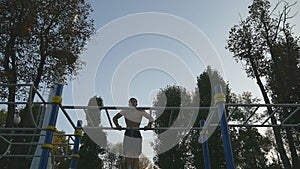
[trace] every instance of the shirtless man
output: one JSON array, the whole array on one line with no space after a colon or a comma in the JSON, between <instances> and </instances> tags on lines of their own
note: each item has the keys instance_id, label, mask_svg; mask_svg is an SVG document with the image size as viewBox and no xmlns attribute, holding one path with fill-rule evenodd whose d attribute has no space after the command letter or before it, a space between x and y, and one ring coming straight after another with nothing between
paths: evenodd
<instances>
[{"instance_id":1,"label":"shirtless man","mask_svg":"<svg viewBox=\"0 0 300 169\"><path fill-rule=\"evenodd\" d=\"M139 161L139 155L141 154L142 148L142 138L140 132L137 128L139 128L142 118L143 117L147 118L149 122L148 121L148 125L144 127L145 129L150 128L154 120L151 116L143 110L139 110L135 109L137 105L137 99L133 98L129 98L129 105L130 109L124 110L123 110L118 113L113 117L113 121L115 125L119 130L123 127L118 124L118 119L124 116L126 124L126 129L124 138L123 143L123 150L125 157L125 161L127 168L128 169L138 169ZM132 128L134 129L129 129Z\"/></svg>"}]
</instances>

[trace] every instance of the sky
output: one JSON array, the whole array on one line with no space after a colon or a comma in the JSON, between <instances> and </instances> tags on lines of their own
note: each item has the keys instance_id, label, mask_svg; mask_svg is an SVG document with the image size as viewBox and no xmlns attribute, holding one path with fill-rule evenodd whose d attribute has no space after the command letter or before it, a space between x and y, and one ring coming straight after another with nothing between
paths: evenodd
<instances>
[{"instance_id":1,"label":"sky","mask_svg":"<svg viewBox=\"0 0 300 169\"><path fill-rule=\"evenodd\" d=\"M63 98L63 105L87 105L89 98L95 95L102 97L105 106L127 106L128 98L133 96L139 99L139 106L152 106L153 100L157 92L168 85L180 85L192 93L196 86L196 79L205 69L209 65L218 70L224 79L228 81L234 93L240 94L244 91L251 91L255 97L262 98L254 79L247 78L243 66L235 61L225 47L230 28L246 17L251 0L229 0L225 1L215 0L206 1L196 0L183 1L179 0L153 0L149 1L141 0L89 0L94 11L91 15L94 21L97 32L89 42L80 58L87 64L76 78L64 87ZM110 141L121 141L122 134L113 132L107 136ZM83 111L70 112L71 119L85 119ZM58 127L67 130L65 117L60 116L58 120ZM296 35L300 35L300 25L295 25L294 30ZM300 23L300 13L290 22ZM300 7L299 0L293 10L295 14ZM106 117L102 116L103 127L107 125ZM143 136L151 138L153 134L149 133Z\"/></svg>"}]
</instances>

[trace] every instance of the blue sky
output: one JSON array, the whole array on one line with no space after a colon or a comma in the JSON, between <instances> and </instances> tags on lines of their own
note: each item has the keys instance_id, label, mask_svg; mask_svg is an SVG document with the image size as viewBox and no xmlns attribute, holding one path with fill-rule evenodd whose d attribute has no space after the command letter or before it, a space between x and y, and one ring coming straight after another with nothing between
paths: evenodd
<instances>
[{"instance_id":1,"label":"blue sky","mask_svg":"<svg viewBox=\"0 0 300 169\"><path fill-rule=\"evenodd\" d=\"M95 95L101 96L104 100L105 105L115 105L126 106L128 97L133 96L138 98L140 106L151 106L156 92L160 89L172 84L181 85L192 92L196 85L196 77L202 73L207 65L209 57L213 57L218 60L224 80L229 82L233 92L240 94L244 91L251 91L255 97L262 97L254 80L247 78L241 64L235 62L231 55L225 48L228 33L231 27L239 22L240 17L245 18L248 11L247 7L251 4L251 0L230 0L226 1L214 0L207 1L193 0L186 1L180 0L153 0L149 1L137 0L89 0L94 10L92 17L95 21L95 26L98 31L86 48L86 50L81 57L87 64L76 79L65 86L63 96L63 105L87 105L88 99ZM117 37L119 32L125 32L142 25L132 25L128 27L128 22L123 25L119 23L125 18L129 16L144 13L159 13L165 16L165 14L181 21L186 20L187 27L181 26L169 29L171 33L173 31L181 36L191 33L188 26L195 26L198 29L200 38L198 55L189 48L190 46L170 35L154 33L145 33L127 37L113 44L106 53L102 54L102 49ZM71 113L73 119L84 119L83 112ZM66 121L60 116L58 123L61 128L65 128ZM139 20L139 23L146 25L151 23L157 24L157 22L149 20ZM87 70L91 65L95 66L94 72L89 74ZM300 23L299 13L292 21L294 23ZM296 25L295 30L296 35L300 35L300 26ZM108 137L112 140L120 138L120 134L115 137ZM300 1L293 10L300 9ZM104 30L111 33L103 35ZM158 27L163 25L151 25L149 26ZM100 61L98 56L103 54ZM172 24L165 21L163 24ZM103 118L102 123L107 124ZM198 43L198 41L189 43Z\"/></svg>"},{"instance_id":2,"label":"blue sky","mask_svg":"<svg viewBox=\"0 0 300 169\"><path fill-rule=\"evenodd\" d=\"M177 16L188 21L200 30L211 44L217 54L223 70L220 70L225 80L229 82L234 92L239 93L246 91L251 91L255 96L260 97L260 93L254 80L247 78L241 64L235 62L230 53L224 48L228 34L230 28L240 20L240 17L245 18L247 14L248 7L252 1L248 0L239 0L221 1L217 0L205 1L192 0L187 2L179 0L171 0L161 1L157 0L151 1L141 1L137 0L125 1L109 0L111 1L97 0L90 0L93 10L92 17L95 21L95 27L98 30L104 27L108 24L122 17L138 13L151 12L165 13ZM177 56L183 60L185 66L187 66L195 77L193 78L194 83L189 86L183 86L192 91L196 83L196 77L203 72L207 65L198 59L192 51L181 43L169 37L162 36L157 34L144 34L136 36L130 37L114 45L98 64L95 77L91 77L96 80L88 83L94 83L96 87L92 93L104 97L104 105L114 105L114 99L109 95L112 95L112 81L118 67L123 61L134 53L143 50L151 48L164 50ZM135 96L139 97L144 96L140 99L140 105L150 106L152 102L150 98L145 98L145 94L165 86L167 84L176 84L176 79L167 72L159 71L154 69L150 69L142 72L137 71L138 75L130 82L128 92L124 98L116 103L126 105L127 103L127 96ZM82 55L82 60L87 62L86 67L89 67L90 62L98 61L95 58L99 52L97 50L89 52L90 47L88 45L87 48L89 58L87 59L86 55ZM94 38L91 43L100 49L103 44L101 36ZM80 78L87 75L83 72L79 76L78 80L73 82L73 84L86 82ZM77 104L86 104L87 100L85 98ZM300 23L299 16L297 16L296 20L292 21L295 23ZM123 32L125 28L119 27L116 31ZM295 26L295 32L299 34L299 26ZM142 64L147 61L141 61L136 64ZM66 90L72 88L72 84L70 84ZM298 2L296 9L300 9ZM205 54L205 49L203 49L203 54L200 58ZM68 98L67 103L72 103ZM166 64L172 65L171 62ZM121 83L120 86L125 86Z\"/></svg>"}]
</instances>

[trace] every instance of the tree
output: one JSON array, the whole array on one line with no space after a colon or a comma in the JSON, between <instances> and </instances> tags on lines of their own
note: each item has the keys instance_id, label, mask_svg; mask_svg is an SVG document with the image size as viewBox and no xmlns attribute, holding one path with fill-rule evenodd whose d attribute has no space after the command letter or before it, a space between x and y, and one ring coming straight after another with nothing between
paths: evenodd
<instances>
[{"instance_id":1,"label":"tree","mask_svg":"<svg viewBox=\"0 0 300 169\"><path fill-rule=\"evenodd\" d=\"M271 70L267 77L267 85L271 92L272 102L277 103L299 103L300 98L299 97L300 89L299 85L300 69L299 65L300 53L299 54L300 48L298 44L300 39L294 38L291 34L291 28L288 26L284 26L284 37L280 38L273 48L274 52L274 57L277 63L273 62L270 63L271 67L270 68ZM286 128L285 131L286 139L291 153L292 159L292 163L294 168L300 168L300 163L299 156L296 149L296 141L300 141L298 137L294 137L296 130L290 128ZM290 113L290 112L296 110L293 107L292 110L284 109L280 110L280 118L285 119ZM290 123L295 123L300 120L300 116L294 116L293 120L289 120Z\"/></svg>"},{"instance_id":2,"label":"tree","mask_svg":"<svg viewBox=\"0 0 300 169\"><path fill-rule=\"evenodd\" d=\"M256 128L229 128L235 162L236 168L267 168L267 156L268 150L272 148L269 146L270 142L268 138L261 135ZM226 84L225 82L218 72L210 67L208 67L205 71L197 77L197 86L193 101L196 106L199 102L201 107L209 107L213 106L211 101L213 94L212 87L217 84L220 84L225 92L227 103L235 103L250 104L259 102L258 98L253 98L250 92L245 92L241 95L237 95L232 93L228 83ZM226 168L226 164L220 128L217 127L210 136L208 140L211 162L211 168ZM188 134L189 140L186 144L191 154L191 158L189 168L204 168L203 162L198 159L203 159L202 145L198 143L199 135L199 131L191 130ZM235 113L231 115L229 120L234 122L245 121L246 115L253 111L251 108L235 109ZM206 119L208 113L207 109L199 111L194 126L198 128L200 119ZM254 114L253 120L259 119L261 117ZM231 112L228 109L227 112Z\"/></svg>"},{"instance_id":3,"label":"tree","mask_svg":"<svg viewBox=\"0 0 300 169\"><path fill-rule=\"evenodd\" d=\"M110 143L108 146L108 152L105 157L107 159L107 163L105 168L109 168L109 169L113 168L124 169L126 168L125 161L122 156L123 152L123 144L121 141L120 143L112 144Z\"/></svg>"},{"instance_id":4,"label":"tree","mask_svg":"<svg viewBox=\"0 0 300 169\"><path fill-rule=\"evenodd\" d=\"M147 157L142 154L139 161L139 168L142 169L153 169L153 166L151 162Z\"/></svg>"},{"instance_id":5,"label":"tree","mask_svg":"<svg viewBox=\"0 0 300 169\"><path fill-rule=\"evenodd\" d=\"M58 155L69 155L71 151L71 147L67 145L68 141L64 135L65 133L65 131L56 131L54 136L53 139L52 143L54 144L53 153L53 154ZM66 158L55 158L54 167L54 168L59 169L64 169L69 168L70 164L70 160L69 160Z\"/></svg>"},{"instance_id":6,"label":"tree","mask_svg":"<svg viewBox=\"0 0 300 169\"><path fill-rule=\"evenodd\" d=\"M279 96L278 90L274 92L274 85L278 87L278 84L283 82L282 79L286 79L289 74L282 74L283 69L279 67L283 57L284 58L289 61L284 63L290 63L294 62L298 63L292 55L293 51L295 51L292 46L289 47L283 43L282 39L286 39L293 44L291 28L287 21L292 17L290 14L291 9L294 4L290 4L285 1L278 2L272 10L271 5L269 1L263 0L254 0L253 3L249 7L249 15L245 20L241 20L239 24L232 27L229 33L229 37L226 48L233 53L233 57L238 61L242 62L249 77L255 78L263 96L265 103L270 104L271 102L268 96L268 89L272 90L273 94ZM286 132L292 158L292 163L291 165L284 146L284 143L281 137L281 131L277 128L273 128L274 133L277 146L284 168L299 168L299 158L296 153L292 135L290 129L286 129ZM271 116L271 120L272 124L276 124L278 119L273 116ZM277 15L273 14L281 5L283 6L283 10L279 11ZM265 78L272 83L264 85L262 78ZM284 81L284 85L294 90L292 81L291 86L287 86L288 81ZM272 111L272 109L268 107L268 114L271 115ZM271 76L276 77L277 82L271 80ZM291 64L290 65L297 69L298 69ZM283 70L289 72L285 69Z\"/></svg>"},{"instance_id":7,"label":"tree","mask_svg":"<svg viewBox=\"0 0 300 169\"><path fill-rule=\"evenodd\" d=\"M0 141L0 155L5 155L9 152L10 148L10 144L5 140L7 138L2 138L1 136ZM1 109L0 112L0 127L5 127L5 123L7 116L7 111L3 109ZM8 163L8 159L4 157L1 156L0 160L1 164L1 168L6 169L8 169L8 166L5 164Z\"/></svg>"},{"instance_id":8,"label":"tree","mask_svg":"<svg viewBox=\"0 0 300 169\"><path fill-rule=\"evenodd\" d=\"M184 144L184 136L187 131L181 130L168 130L169 134L175 141L168 150L164 150L170 146L170 138L164 136L161 134L167 130L154 130L157 135L157 139L154 146L154 150L158 153L155 161L155 164L161 168L185 168L185 165L188 153ZM189 106L191 102L191 97L184 88L178 87L180 86L168 86L165 88L160 90L155 99L154 104L155 107L180 107ZM185 116L191 117L191 112L181 112L178 110L165 110L159 110L155 113L157 118L154 123L155 127L187 127L184 120L190 120L190 118L183 117Z\"/></svg>"},{"instance_id":9,"label":"tree","mask_svg":"<svg viewBox=\"0 0 300 169\"><path fill-rule=\"evenodd\" d=\"M13 84L20 83L32 83L36 88L41 89L43 85L52 86L59 76L65 74L67 78L76 75L83 62L77 60L77 56L82 50L88 39L94 31L93 23L89 16L91 9L89 5L84 1L80 0L54 0L41 0L37 1L33 0L24 1L12 0L5 0L0 2L0 16L1 20L0 29L1 32L0 37L0 74L1 82ZM15 101L16 93L23 89L11 86L6 90L2 90L1 96L8 98L8 101ZM11 104L8 107L8 117L6 123L7 128L13 126L12 122L15 106ZM23 113L21 126L29 127L31 123L28 113Z\"/></svg>"},{"instance_id":10,"label":"tree","mask_svg":"<svg viewBox=\"0 0 300 169\"><path fill-rule=\"evenodd\" d=\"M44 86L49 87L53 87L53 82L57 82L58 77L73 77L77 74L83 63L77 57L83 49L88 39L94 31L93 22L89 17L92 8L84 0L30 0L26 1L14 0L4 0L0 2L0 16L1 20L0 27L0 80L4 83L15 84L28 83L33 84L35 88L41 90ZM1 88L1 99L6 98L6 101L13 102L17 100L33 100L35 93L32 94L30 99L28 94L23 95L25 89L21 87L10 86L7 88ZM24 111L21 115L22 120L18 127L34 127L29 111ZM17 108L15 104L9 104L7 113L6 127L13 127L13 117ZM10 168L28 168L24 164L28 160L19 158L17 159L11 158L11 164ZM11 154L21 154L28 151L21 147L13 146ZM25 110L31 109L27 105ZM20 162L15 163L16 159Z\"/></svg>"},{"instance_id":11,"label":"tree","mask_svg":"<svg viewBox=\"0 0 300 169\"><path fill-rule=\"evenodd\" d=\"M268 162L268 154L273 147L270 138L261 134L257 128L253 127L240 127L232 129L235 133L233 138L232 136L234 150L234 154L236 165L241 168L250 169L254 168L261 169L269 168L271 164L272 166L280 166L276 164L277 160L273 160L270 165ZM230 120L234 121L239 123L248 120L248 123L255 123L257 120L262 118L262 115L258 113L253 114L251 118L247 119L251 115L250 113L254 111L252 107L242 107L237 109L236 108L234 115L231 116ZM254 98L250 92L244 92L240 95L231 94L231 103L248 104L256 104L260 101L258 98Z\"/></svg>"},{"instance_id":12,"label":"tree","mask_svg":"<svg viewBox=\"0 0 300 169\"><path fill-rule=\"evenodd\" d=\"M81 144L79 152L80 157L78 161L78 165L77 168L80 169L91 168L89 169L103 168L104 163L100 156L105 154L105 149L93 141L93 135L91 139L88 134L92 134L90 133L84 133L83 137L82 138ZM89 108L86 111L87 128L88 127L100 127L101 122L101 118L99 108L94 108L97 107L103 106L103 101L101 97L94 96L89 100L88 104ZM97 132L97 139L100 138L105 147L106 147L107 143L106 134L104 131L99 129Z\"/></svg>"},{"instance_id":13,"label":"tree","mask_svg":"<svg viewBox=\"0 0 300 169\"><path fill-rule=\"evenodd\" d=\"M226 91L226 85L224 81L220 75L217 71L208 66L206 70L197 77L197 84L194 97L193 98L193 105L203 107L211 107L213 96L214 91L213 90L214 85L218 84L222 85L223 91ZM214 160L211 167L214 168L225 168L225 157L223 151L221 137L219 127L214 132L209 138L209 147L210 155ZM190 168L204 168L203 160L202 162L203 156L202 147L198 140L200 136L199 131L195 130L191 130L188 135L189 139L190 137L189 142L187 142L188 147L191 152L192 159L191 160ZM196 119L193 125L195 127L199 127L199 121L202 119L206 120L209 112L208 110L199 110L197 113Z\"/></svg>"}]
</instances>

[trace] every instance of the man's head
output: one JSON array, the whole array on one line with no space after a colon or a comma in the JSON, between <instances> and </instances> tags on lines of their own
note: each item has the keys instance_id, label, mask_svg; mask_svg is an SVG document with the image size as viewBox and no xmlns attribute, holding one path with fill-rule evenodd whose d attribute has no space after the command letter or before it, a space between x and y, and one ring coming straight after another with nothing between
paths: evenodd
<instances>
[{"instance_id":1,"label":"man's head","mask_svg":"<svg viewBox=\"0 0 300 169\"><path fill-rule=\"evenodd\" d=\"M132 97L132 98L129 99L129 106L132 107L136 107L137 105L137 99Z\"/></svg>"}]
</instances>

